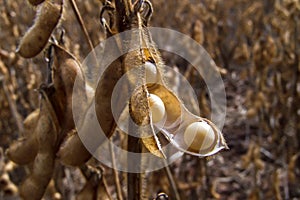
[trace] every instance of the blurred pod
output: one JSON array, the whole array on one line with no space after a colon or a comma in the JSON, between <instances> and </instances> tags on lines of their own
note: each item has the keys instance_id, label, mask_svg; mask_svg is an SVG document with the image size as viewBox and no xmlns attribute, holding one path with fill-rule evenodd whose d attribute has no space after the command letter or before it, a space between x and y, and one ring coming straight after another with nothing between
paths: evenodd
<instances>
[{"instance_id":1,"label":"blurred pod","mask_svg":"<svg viewBox=\"0 0 300 200\"><path fill-rule=\"evenodd\" d=\"M104 72L99 82L95 92L95 102L97 117L101 128L105 134L108 138L111 136L111 131L113 126L115 125L115 121L112 113L111 102L112 93L115 86L118 80L121 78L122 74L122 68L121 70L122 63L120 59L118 59L108 66L108 67Z\"/></svg>"},{"instance_id":2,"label":"blurred pod","mask_svg":"<svg viewBox=\"0 0 300 200\"><path fill-rule=\"evenodd\" d=\"M58 159L65 165L72 166L79 166L83 164L88 161L91 157L91 155L82 142L76 130L71 130L68 134L66 138L60 147L60 148L57 154Z\"/></svg>"},{"instance_id":3,"label":"blurred pod","mask_svg":"<svg viewBox=\"0 0 300 200\"><path fill-rule=\"evenodd\" d=\"M9 176L7 172L3 173L0 177L0 191L4 192L3 193L3 196L8 198L14 196L16 196L18 193L18 189L16 185L12 182L11 181Z\"/></svg>"},{"instance_id":4,"label":"blurred pod","mask_svg":"<svg viewBox=\"0 0 300 200\"><path fill-rule=\"evenodd\" d=\"M38 147L38 142L36 137L36 133L35 129L38 121L40 111L37 109L27 116L23 123L24 125L24 130L23 137L12 143L8 149L6 151L6 155L7 155L9 159L18 164L23 165L27 164L33 161L36 155L37 155Z\"/></svg>"},{"instance_id":5,"label":"blurred pod","mask_svg":"<svg viewBox=\"0 0 300 200\"><path fill-rule=\"evenodd\" d=\"M58 151L57 156L63 164L67 165L76 166L80 165L87 161L91 156L82 143L78 135L76 130L72 130L75 128L73 112L78 112L82 110L82 106L88 102L88 95L90 88L85 83L85 78L80 64L78 60L70 53L62 47L55 44L54 43L55 59L53 70L53 77L54 87L56 91L51 98L60 123L62 129L59 140L60 141L64 139L63 143ZM81 97L75 102L72 101L73 95ZM74 87L75 81L76 79L76 87Z\"/></svg>"},{"instance_id":6,"label":"blurred pod","mask_svg":"<svg viewBox=\"0 0 300 200\"><path fill-rule=\"evenodd\" d=\"M74 109L82 112L83 116L80 121L77 119L74 120L78 123L76 128L79 133L72 132L67 138L64 142L57 154L62 163L66 165L77 166L81 165L87 161L91 156L90 151L96 150L105 140L105 139L110 137L114 131L115 125L116 124L112 113L111 104L111 99L113 90L117 82L122 76L122 72L121 65L122 67L121 57L113 62L107 67L97 85L95 91L92 101L87 108L88 109L83 110L79 107ZM110 43L109 47L107 44L104 50L105 54L111 56L117 53L116 48L112 48ZM100 133L95 133L95 126L99 126L97 125L99 124L104 134L104 138ZM82 142L82 138L79 137L84 137L83 139L92 146L88 151ZM85 101L82 97L82 102L75 102L80 106L82 104L86 104L86 102L90 102L90 100ZM91 96L88 91L88 85L87 87L87 92L85 95ZM114 44L117 48L118 45L116 40ZM76 96L79 96L80 93L77 93Z\"/></svg>"},{"instance_id":7,"label":"blurred pod","mask_svg":"<svg viewBox=\"0 0 300 200\"><path fill-rule=\"evenodd\" d=\"M26 33L23 37L17 50L16 50L22 57L27 58L31 58L35 56L41 52L46 45L54 29L58 23L61 17L62 13L62 1L58 4L51 1L45 1L41 6L38 11L34 24Z\"/></svg>"},{"instance_id":8,"label":"blurred pod","mask_svg":"<svg viewBox=\"0 0 300 200\"><path fill-rule=\"evenodd\" d=\"M54 168L55 156L56 146L56 142L58 137L59 127L58 121L55 113L46 93L41 88L40 90L41 97L40 104L40 113L38 121L36 128L37 138L39 144L38 153L34 161L33 166L32 172L26 179L20 187L20 196L25 200L38 200L42 198L49 183L51 179Z\"/></svg>"},{"instance_id":9,"label":"blurred pod","mask_svg":"<svg viewBox=\"0 0 300 200\"><path fill-rule=\"evenodd\" d=\"M31 5L36 6L40 4L46 0L28 0L28 1Z\"/></svg>"},{"instance_id":10,"label":"blurred pod","mask_svg":"<svg viewBox=\"0 0 300 200\"><path fill-rule=\"evenodd\" d=\"M76 200L92 200L96 199L96 197L97 193L96 188L93 184L92 182L93 182L92 180L88 180L85 185L82 189L76 196Z\"/></svg>"},{"instance_id":11,"label":"blurred pod","mask_svg":"<svg viewBox=\"0 0 300 200\"><path fill-rule=\"evenodd\" d=\"M11 182L4 188L3 189L4 197L8 197L17 196L18 194L18 187L14 184Z\"/></svg>"},{"instance_id":12,"label":"blurred pod","mask_svg":"<svg viewBox=\"0 0 300 200\"><path fill-rule=\"evenodd\" d=\"M44 195L45 200L46 199L50 198L52 200L62 200L62 196L61 193L60 193L57 191L55 183L53 178L52 178L48 185Z\"/></svg>"},{"instance_id":13,"label":"blurred pod","mask_svg":"<svg viewBox=\"0 0 300 200\"><path fill-rule=\"evenodd\" d=\"M8 173L3 173L0 177L0 190L2 190L10 183L10 179Z\"/></svg>"},{"instance_id":14,"label":"blurred pod","mask_svg":"<svg viewBox=\"0 0 300 200\"><path fill-rule=\"evenodd\" d=\"M54 44L52 44L54 48L54 63L52 69L52 73L53 85L55 89L54 94L49 97L52 103L57 115L63 133L60 137L64 137L66 133L74 128L73 109L78 110L87 102L87 94L84 74L82 70L80 62L69 52L61 46ZM80 96L80 101L73 105L72 99L73 95ZM76 87L74 87L75 81L76 79Z\"/></svg>"}]
</instances>

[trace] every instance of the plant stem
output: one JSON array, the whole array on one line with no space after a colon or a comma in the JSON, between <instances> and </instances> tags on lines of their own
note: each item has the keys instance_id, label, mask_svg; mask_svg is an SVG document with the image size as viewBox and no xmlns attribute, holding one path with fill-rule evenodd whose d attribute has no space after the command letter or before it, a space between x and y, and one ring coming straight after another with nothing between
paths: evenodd
<instances>
[{"instance_id":1,"label":"plant stem","mask_svg":"<svg viewBox=\"0 0 300 200\"><path fill-rule=\"evenodd\" d=\"M111 154L112 163L114 178L114 182L115 180L117 194L118 200L123 200L122 191L119 178L118 171L116 169L115 155L114 153L113 146L110 141L109 145Z\"/></svg>"},{"instance_id":2,"label":"plant stem","mask_svg":"<svg viewBox=\"0 0 300 200\"><path fill-rule=\"evenodd\" d=\"M141 174L139 173L129 173L128 171L127 178L127 184L128 200L140 200L141 194ZM129 135L128 136L128 141L127 146L129 154L131 152L133 152L139 154L140 156L136 156L134 161L128 154L128 169L140 169L141 162L141 145L139 141L139 138Z\"/></svg>"},{"instance_id":3,"label":"plant stem","mask_svg":"<svg viewBox=\"0 0 300 200\"><path fill-rule=\"evenodd\" d=\"M11 113L13 116L15 120L16 124L18 128L19 133L22 133L24 129L22 121L22 118L17 109L16 101L11 98L11 95L6 85L5 78L6 77L1 76L0 79L0 86L1 84L5 95L8 102L8 103Z\"/></svg>"},{"instance_id":4,"label":"plant stem","mask_svg":"<svg viewBox=\"0 0 300 200\"><path fill-rule=\"evenodd\" d=\"M90 38L85 25L83 21L82 17L80 13L76 3L75 0L69 0L70 3L75 14L77 21L78 21L83 32L86 40L88 43L89 47L92 52L93 49L93 45Z\"/></svg>"},{"instance_id":5,"label":"plant stem","mask_svg":"<svg viewBox=\"0 0 300 200\"><path fill-rule=\"evenodd\" d=\"M166 160L164 160L164 162L165 168L164 168L166 173L171 186L176 200L180 200L181 199L176 185L174 178L170 169Z\"/></svg>"},{"instance_id":6,"label":"plant stem","mask_svg":"<svg viewBox=\"0 0 300 200\"><path fill-rule=\"evenodd\" d=\"M79 23L82 30L84 34L84 36L87 42L91 52L92 52L93 58L95 65L98 66L98 62L97 57L95 51L93 51L94 47L94 46L90 38L87 30L83 20L76 3L75 0L69 0L70 4L71 4L72 8L77 20ZM91 75L93 70L88 67L88 71L89 75Z\"/></svg>"}]
</instances>

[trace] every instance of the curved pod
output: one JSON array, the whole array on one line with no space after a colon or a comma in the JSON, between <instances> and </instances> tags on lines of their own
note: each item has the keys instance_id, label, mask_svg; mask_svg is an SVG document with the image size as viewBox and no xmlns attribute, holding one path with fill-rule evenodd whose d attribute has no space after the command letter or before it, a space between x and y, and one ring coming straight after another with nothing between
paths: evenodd
<instances>
[{"instance_id":1,"label":"curved pod","mask_svg":"<svg viewBox=\"0 0 300 200\"><path fill-rule=\"evenodd\" d=\"M61 4L57 4L53 3L50 1L45 1L41 6L39 10L33 26L29 29L23 37L17 50L17 54L18 52L22 57L27 58L31 58L35 56L41 52L46 45L54 29L58 23L62 13L62 9L63 7L61 2Z\"/></svg>"}]
</instances>

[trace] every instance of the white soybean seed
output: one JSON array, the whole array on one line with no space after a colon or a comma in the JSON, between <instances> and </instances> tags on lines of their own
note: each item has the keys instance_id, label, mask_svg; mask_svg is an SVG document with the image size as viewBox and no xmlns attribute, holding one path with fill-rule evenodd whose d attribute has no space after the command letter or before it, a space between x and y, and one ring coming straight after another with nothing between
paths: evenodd
<instances>
[{"instance_id":1,"label":"white soybean seed","mask_svg":"<svg viewBox=\"0 0 300 200\"><path fill-rule=\"evenodd\" d=\"M191 148L195 150L202 150L209 149L213 144L215 140L215 135L213 130L209 124L203 121L199 122L195 122L190 124L186 129L184 133L184 140L187 145Z\"/></svg>"},{"instance_id":2,"label":"white soybean seed","mask_svg":"<svg viewBox=\"0 0 300 200\"><path fill-rule=\"evenodd\" d=\"M150 108L152 115L152 122L155 123L156 123L162 120L165 114L165 107L163 102L160 97L156 96L158 95L150 94L149 98Z\"/></svg>"},{"instance_id":3,"label":"white soybean seed","mask_svg":"<svg viewBox=\"0 0 300 200\"><path fill-rule=\"evenodd\" d=\"M146 63L145 61L145 65L146 81L148 83L155 83L157 80L157 70L155 64L152 63L147 61Z\"/></svg>"}]
</instances>

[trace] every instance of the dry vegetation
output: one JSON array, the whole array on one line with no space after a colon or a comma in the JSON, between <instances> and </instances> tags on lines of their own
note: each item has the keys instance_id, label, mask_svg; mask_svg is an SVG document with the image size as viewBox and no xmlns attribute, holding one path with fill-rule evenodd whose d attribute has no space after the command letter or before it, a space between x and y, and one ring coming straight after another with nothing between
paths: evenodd
<instances>
[{"instance_id":1,"label":"dry vegetation","mask_svg":"<svg viewBox=\"0 0 300 200\"><path fill-rule=\"evenodd\" d=\"M170 166L179 196L184 199L300 199L300 193L300 78L300 2L296 0L198 0L152 0L154 11L149 26L167 27L189 35L205 47L217 64L224 80L227 97L227 118L223 132L230 150L218 154L212 159L199 159L187 154ZM56 161L54 156L67 133L73 128L74 124L62 123L73 111L63 106L70 95L67 91L62 99L49 89L39 86L49 80L48 64L45 60L46 51L30 59L25 59L14 52L28 27L32 25L37 8L32 6L25 0L10 1L2 0L0 4L0 150L0 199L18 199L20 194L31 195L35 180L42 176L39 187L47 187L46 191L35 195L50 199L116 199L120 194L126 199L127 182L124 174L120 172L120 183L116 184L113 170L102 165L92 168L86 165L79 167L67 167ZM56 90L70 91L60 86L67 82L67 86L72 85L72 80L63 80L63 73L76 75L81 73L77 68L78 62L83 60L90 48L69 2L65 0L61 19L53 33L58 39L64 29L64 46L67 51L54 47L57 58L54 62L73 66L72 70L65 72L63 68L56 71ZM105 38L105 31L99 20L99 13L103 3L98 0L76 1L89 35L94 46ZM167 64L178 68L181 73L186 75L198 94L201 112L206 116L210 115L210 104L206 89L195 70L191 70L185 60L165 52L161 55ZM177 198L168 176L168 170L160 170L147 175L147 199L154 199L158 192L164 192L172 199ZM11 159L23 164L30 163L27 167L16 165L4 153L15 140L24 136L38 138L36 142L49 145L43 145L33 151L27 152L20 139L13 147L23 153L21 158L10 155ZM74 164L62 159L66 164L77 165L89 159L88 154ZM54 107L55 113L63 113L57 117L51 114L53 98L57 103ZM46 114L31 115L32 120L22 121L33 111ZM43 166L32 161L37 157L43 160ZM67 159L68 149L59 154ZM58 125L46 123L50 117ZM49 137L48 132L55 134L56 138ZM43 130L34 132L32 127ZM28 176L33 167L35 173ZM91 161L90 165L96 166L98 164Z\"/></svg>"}]
</instances>

